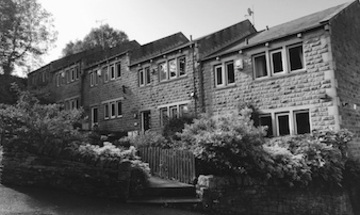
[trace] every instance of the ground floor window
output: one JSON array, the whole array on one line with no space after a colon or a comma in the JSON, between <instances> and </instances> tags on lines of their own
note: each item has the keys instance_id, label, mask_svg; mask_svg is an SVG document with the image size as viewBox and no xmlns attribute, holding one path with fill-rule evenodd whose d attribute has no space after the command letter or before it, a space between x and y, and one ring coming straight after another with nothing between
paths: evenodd
<instances>
[{"instance_id":1,"label":"ground floor window","mask_svg":"<svg viewBox=\"0 0 360 215\"><path fill-rule=\"evenodd\" d=\"M150 110L146 111L142 111L141 114L141 125L142 131L146 131L150 129L151 127L151 114Z\"/></svg>"},{"instance_id":2,"label":"ground floor window","mask_svg":"<svg viewBox=\"0 0 360 215\"><path fill-rule=\"evenodd\" d=\"M188 102L184 103L177 103L171 104L167 106L161 106L163 107L159 108L160 112L160 125L162 126L166 125L167 122L169 118L178 118L184 116L189 110L188 106L189 106Z\"/></svg>"},{"instance_id":3,"label":"ground floor window","mask_svg":"<svg viewBox=\"0 0 360 215\"><path fill-rule=\"evenodd\" d=\"M123 112L122 103L123 98L118 98L120 99L115 99L102 102L104 110L104 119L114 119L118 117L122 117Z\"/></svg>"},{"instance_id":4,"label":"ground floor window","mask_svg":"<svg viewBox=\"0 0 360 215\"><path fill-rule=\"evenodd\" d=\"M91 107L91 127L94 128L96 126L98 126L98 109L97 107L93 107L92 109Z\"/></svg>"},{"instance_id":5,"label":"ground floor window","mask_svg":"<svg viewBox=\"0 0 360 215\"><path fill-rule=\"evenodd\" d=\"M310 133L311 129L309 109L303 109L299 110L296 110L276 112L265 114L259 115L259 124L262 126L267 126L267 137L276 136L280 136L296 134L303 134Z\"/></svg>"}]
</instances>

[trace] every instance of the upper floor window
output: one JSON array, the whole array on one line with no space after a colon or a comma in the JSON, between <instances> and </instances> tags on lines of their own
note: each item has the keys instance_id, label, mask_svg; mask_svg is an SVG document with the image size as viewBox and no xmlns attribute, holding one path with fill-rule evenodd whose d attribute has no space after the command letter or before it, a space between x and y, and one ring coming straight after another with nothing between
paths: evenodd
<instances>
[{"instance_id":1,"label":"upper floor window","mask_svg":"<svg viewBox=\"0 0 360 215\"><path fill-rule=\"evenodd\" d=\"M140 69L138 73L139 81L139 86L144 86L150 84L151 82L150 67L145 67L144 69Z\"/></svg>"},{"instance_id":2,"label":"upper floor window","mask_svg":"<svg viewBox=\"0 0 360 215\"><path fill-rule=\"evenodd\" d=\"M181 56L181 57L171 59L166 62L160 63L159 66L159 80L162 81L173 79L186 75L186 58L185 56Z\"/></svg>"},{"instance_id":3,"label":"upper floor window","mask_svg":"<svg viewBox=\"0 0 360 215\"><path fill-rule=\"evenodd\" d=\"M109 69L110 67L110 79L113 80L115 79L116 75L115 69L115 65L114 64L110 65Z\"/></svg>"},{"instance_id":4,"label":"upper floor window","mask_svg":"<svg viewBox=\"0 0 360 215\"><path fill-rule=\"evenodd\" d=\"M117 62L115 67L116 69L116 78L122 77L121 76L121 62Z\"/></svg>"},{"instance_id":5,"label":"upper floor window","mask_svg":"<svg viewBox=\"0 0 360 215\"><path fill-rule=\"evenodd\" d=\"M227 62L223 65L217 65L214 67L215 75L214 73L216 87L231 85L235 83L235 75L234 64L232 61L228 61L230 62Z\"/></svg>"},{"instance_id":6,"label":"upper floor window","mask_svg":"<svg viewBox=\"0 0 360 215\"><path fill-rule=\"evenodd\" d=\"M255 78L260 78L278 75L279 74L284 74L304 69L304 60L303 49L302 44L294 44L296 45L286 46L280 47L280 48L264 52L253 56L254 74Z\"/></svg>"},{"instance_id":7,"label":"upper floor window","mask_svg":"<svg viewBox=\"0 0 360 215\"><path fill-rule=\"evenodd\" d=\"M108 82L109 80L109 74L108 67L106 66L102 68L102 72L104 76L104 83Z\"/></svg>"},{"instance_id":8,"label":"upper floor window","mask_svg":"<svg viewBox=\"0 0 360 215\"><path fill-rule=\"evenodd\" d=\"M97 69L94 70L89 73L90 85L91 87L94 86L98 85L99 81L99 77L98 73L102 72L101 71Z\"/></svg>"}]
</instances>

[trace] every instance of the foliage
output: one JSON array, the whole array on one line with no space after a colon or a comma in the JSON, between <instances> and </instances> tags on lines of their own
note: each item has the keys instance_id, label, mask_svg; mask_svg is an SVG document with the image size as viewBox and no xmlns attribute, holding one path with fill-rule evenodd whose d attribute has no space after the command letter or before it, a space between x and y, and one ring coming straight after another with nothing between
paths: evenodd
<instances>
[{"instance_id":1,"label":"foliage","mask_svg":"<svg viewBox=\"0 0 360 215\"><path fill-rule=\"evenodd\" d=\"M252 176L258 176L263 173L261 170L265 168L266 156L265 152L261 149L264 142L264 137L265 132L262 127L258 128L254 127L252 121L250 120L251 110L247 108L242 110L240 115L230 115L207 117L203 117L199 119L195 119L193 125L186 125L181 136L181 138L187 148L191 149L197 158L206 162L214 165L217 170L223 173L232 174L246 174Z\"/></svg>"},{"instance_id":2,"label":"foliage","mask_svg":"<svg viewBox=\"0 0 360 215\"><path fill-rule=\"evenodd\" d=\"M330 130L313 132L312 134L279 137L270 139L264 139L265 132L263 127L255 127L251 118L252 111L246 107L241 110L239 115L230 115L207 117L203 117L194 121L193 125L186 125L184 130L181 136L181 140L185 143L185 147L191 149L195 155L207 168L208 173L217 174L246 175L255 180L270 183L284 185L290 187L304 187L308 186L323 187L338 187L343 185L344 172L347 161L347 144L352 138L352 134L346 130L341 130L337 132ZM356 173L356 168L353 168L352 175Z\"/></svg>"},{"instance_id":3,"label":"foliage","mask_svg":"<svg viewBox=\"0 0 360 215\"><path fill-rule=\"evenodd\" d=\"M0 64L4 74L9 75L12 73L15 65L22 67L27 66L30 71L28 58L36 59L47 51L52 43L56 40L56 33L53 29L53 24L52 15L42 8L40 4L35 0L5 0L0 2L0 60Z\"/></svg>"},{"instance_id":4,"label":"foliage","mask_svg":"<svg viewBox=\"0 0 360 215\"><path fill-rule=\"evenodd\" d=\"M145 132L133 137L125 137L120 139L120 141L129 141L131 144L132 145L138 148L141 147L147 147L149 146L154 147L169 148L171 147L171 143L164 137L162 135L152 131L145 131Z\"/></svg>"},{"instance_id":5,"label":"foliage","mask_svg":"<svg viewBox=\"0 0 360 215\"><path fill-rule=\"evenodd\" d=\"M125 32L118 30L115 29L111 27L107 24L103 25L102 25L98 28L93 28L90 32L90 33L85 36L83 40L78 40L74 42L72 41L71 41L65 45L67 46L62 50L64 56L67 56L73 54L78 53L82 51L88 50L99 47L106 48L111 48L119 45L124 42L128 41L128 37Z\"/></svg>"},{"instance_id":6,"label":"foliage","mask_svg":"<svg viewBox=\"0 0 360 215\"><path fill-rule=\"evenodd\" d=\"M0 75L0 93L1 91L0 98L0 103L7 104L15 104L17 100L17 95L16 91L12 90L12 87L11 87L13 83L16 83L19 88L21 89L25 89L26 87L26 79L10 75Z\"/></svg>"},{"instance_id":7,"label":"foliage","mask_svg":"<svg viewBox=\"0 0 360 215\"><path fill-rule=\"evenodd\" d=\"M0 109L0 130L2 133L6 133L15 137L20 140L24 140L27 142L34 144L39 144L48 142L55 139L59 139L69 143L72 140L80 140L84 136L80 134L78 130L74 129L73 125L80 120L81 115L81 111L76 110L68 111L60 110L60 106L55 104L47 105L41 105L37 99L28 92L26 91L20 92L18 89L19 99L15 105L3 105Z\"/></svg>"},{"instance_id":8,"label":"foliage","mask_svg":"<svg viewBox=\"0 0 360 215\"><path fill-rule=\"evenodd\" d=\"M194 118L194 117L186 115L178 118L176 117L169 119L163 129L163 134L165 138L169 139L169 141L173 141L171 140L177 141L180 139L178 133L181 133L185 126L185 124L190 124L193 122Z\"/></svg>"}]
</instances>

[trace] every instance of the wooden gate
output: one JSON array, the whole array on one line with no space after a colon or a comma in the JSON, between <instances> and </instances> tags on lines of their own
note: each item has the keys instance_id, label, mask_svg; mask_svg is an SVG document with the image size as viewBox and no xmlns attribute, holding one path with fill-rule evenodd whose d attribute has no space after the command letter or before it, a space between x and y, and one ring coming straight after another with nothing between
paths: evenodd
<instances>
[{"instance_id":1,"label":"wooden gate","mask_svg":"<svg viewBox=\"0 0 360 215\"><path fill-rule=\"evenodd\" d=\"M140 156L144 162L148 162L151 169L151 173L162 178L180 181L180 182L192 184L196 176L195 173L195 158L192 152L186 150L170 149L162 149L158 147L145 147L139 149Z\"/></svg>"}]
</instances>

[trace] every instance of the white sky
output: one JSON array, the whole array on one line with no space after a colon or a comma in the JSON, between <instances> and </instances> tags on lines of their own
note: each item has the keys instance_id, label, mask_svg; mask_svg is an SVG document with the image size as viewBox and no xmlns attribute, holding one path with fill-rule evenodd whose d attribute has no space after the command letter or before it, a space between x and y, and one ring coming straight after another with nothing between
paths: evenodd
<instances>
[{"instance_id":1,"label":"white sky","mask_svg":"<svg viewBox=\"0 0 360 215\"><path fill-rule=\"evenodd\" d=\"M270 27L279 24L334 6L350 1L348 0L38 0L47 11L53 14L55 21L55 27L58 32L58 39L55 46L44 59L45 64L60 57L62 50L69 41L83 38L93 28L106 23L116 29L124 31L129 37L130 40L136 40L141 44L147 43L178 32L182 32L189 38L191 34L194 39L216 31L246 19L245 16L249 7L253 8L255 13L255 26L257 30L263 30L267 25Z\"/></svg>"}]
</instances>

